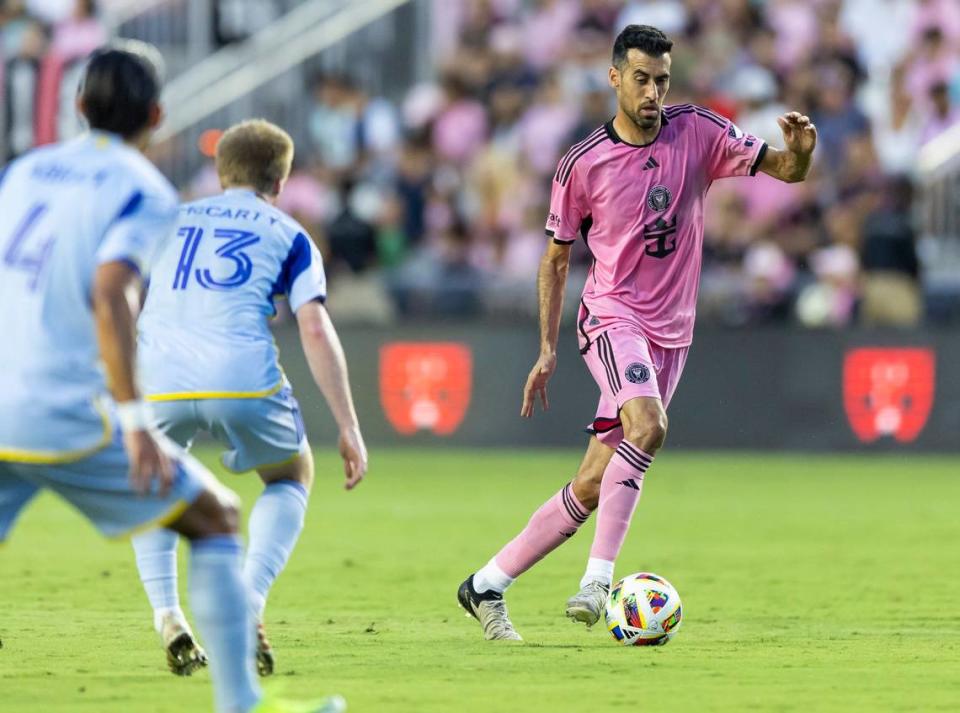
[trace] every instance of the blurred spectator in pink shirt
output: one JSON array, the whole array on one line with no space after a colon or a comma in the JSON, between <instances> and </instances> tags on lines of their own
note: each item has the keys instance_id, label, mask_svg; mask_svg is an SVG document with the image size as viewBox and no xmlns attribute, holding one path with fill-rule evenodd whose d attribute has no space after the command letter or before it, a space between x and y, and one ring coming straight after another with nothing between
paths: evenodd
<instances>
[{"instance_id":1,"label":"blurred spectator in pink shirt","mask_svg":"<svg viewBox=\"0 0 960 713\"><path fill-rule=\"evenodd\" d=\"M935 83L930 89L930 98L931 112L927 118L921 133L921 144L925 144L960 122L960 107L951 105L947 81L942 80Z\"/></svg>"},{"instance_id":2,"label":"blurred spectator in pink shirt","mask_svg":"<svg viewBox=\"0 0 960 713\"><path fill-rule=\"evenodd\" d=\"M534 0L535 9L526 19L523 25L523 45L526 60L534 69L543 70L558 61L567 47L573 40L573 34L580 17L579 4L574 0Z\"/></svg>"},{"instance_id":3,"label":"blurred spectator in pink shirt","mask_svg":"<svg viewBox=\"0 0 960 713\"><path fill-rule=\"evenodd\" d=\"M916 43L920 41L928 28L937 26L941 31L947 43L953 50L957 50L960 43L960 3L955 0L917 0L915 13L910 35L913 42Z\"/></svg>"},{"instance_id":4,"label":"blurred spectator in pink shirt","mask_svg":"<svg viewBox=\"0 0 960 713\"><path fill-rule=\"evenodd\" d=\"M316 234L315 228L325 221L333 218L336 207L336 198L328 183L322 182L308 171L297 168L289 177L277 201L277 207L294 217L308 228L312 234Z\"/></svg>"},{"instance_id":5,"label":"blurred spectator in pink shirt","mask_svg":"<svg viewBox=\"0 0 960 713\"><path fill-rule=\"evenodd\" d=\"M960 54L948 43L943 29L938 25L928 25L920 32L919 49L908 61L905 82L920 111L927 114L930 110L930 92L934 84L946 77L954 76L960 69Z\"/></svg>"},{"instance_id":6,"label":"blurred spectator in pink shirt","mask_svg":"<svg viewBox=\"0 0 960 713\"><path fill-rule=\"evenodd\" d=\"M770 3L769 18L770 26L774 29L777 39L776 46L780 69L784 70L792 67L805 58L817 43L817 26L816 7L808 0L774 0Z\"/></svg>"},{"instance_id":7,"label":"blurred spectator in pink shirt","mask_svg":"<svg viewBox=\"0 0 960 713\"><path fill-rule=\"evenodd\" d=\"M73 12L70 16L54 25L51 49L63 56L70 58L84 56L106 42L108 38L106 29L97 17L97 8L94 0L76 0Z\"/></svg>"},{"instance_id":8,"label":"blurred spectator in pink shirt","mask_svg":"<svg viewBox=\"0 0 960 713\"><path fill-rule=\"evenodd\" d=\"M577 122L579 108L564 101L557 77L551 74L544 82L537 93L532 104L523 115L520 124L520 146L524 160L540 176L546 176L555 170L557 160L568 147L564 143Z\"/></svg>"},{"instance_id":9,"label":"blurred spectator in pink shirt","mask_svg":"<svg viewBox=\"0 0 960 713\"><path fill-rule=\"evenodd\" d=\"M461 78L450 71L442 80L446 98L446 104L437 117L434 123L432 136L434 148L442 159L456 163L464 162L470 159L482 146L487 137L488 127L486 110L483 105L469 94Z\"/></svg>"}]
</instances>

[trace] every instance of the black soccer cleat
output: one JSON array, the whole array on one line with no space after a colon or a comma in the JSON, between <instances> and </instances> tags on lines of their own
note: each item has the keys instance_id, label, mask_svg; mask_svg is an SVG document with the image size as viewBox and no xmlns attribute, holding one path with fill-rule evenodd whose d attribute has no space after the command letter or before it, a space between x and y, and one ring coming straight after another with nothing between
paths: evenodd
<instances>
[{"instance_id":1,"label":"black soccer cleat","mask_svg":"<svg viewBox=\"0 0 960 713\"><path fill-rule=\"evenodd\" d=\"M473 575L470 575L460 586L458 590L458 600L461 607L466 611L468 616L472 616L478 620L482 627L485 639L490 640L522 640L521 636L515 630L509 618L506 606L502 594L491 590L478 594L473 585Z\"/></svg>"},{"instance_id":2,"label":"black soccer cleat","mask_svg":"<svg viewBox=\"0 0 960 713\"><path fill-rule=\"evenodd\" d=\"M160 633L167 660L168 667L173 674L180 676L189 676L201 668L207 666L208 660L206 654L197 642L196 638L182 615L168 614L163 617Z\"/></svg>"}]
</instances>

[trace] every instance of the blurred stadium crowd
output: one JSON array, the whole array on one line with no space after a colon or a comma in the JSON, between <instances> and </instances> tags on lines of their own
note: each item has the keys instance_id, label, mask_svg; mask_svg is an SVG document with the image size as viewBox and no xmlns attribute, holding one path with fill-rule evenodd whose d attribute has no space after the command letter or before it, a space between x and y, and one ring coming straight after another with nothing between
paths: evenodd
<instances>
[{"instance_id":1,"label":"blurred stadium crowd","mask_svg":"<svg viewBox=\"0 0 960 713\"><path fill-rule=\"evenodd\" d=\"M535 279L553 170L564 150L612 116L616 107L606 79L613 37L627 23L653 24L675 39L670 103L697 102L733 119L744 130L780 145L776 116L787 110L801 110L816 122L821 140L810 180L786 186L764 176L717 182L708 202L700 318L731 325L793 321L812 326L842 326L854 323L912 325L924 320L923 267L914 223L912 179L919 147L960 121L960 1L944 0L433 0L431 45L437 62L434 79L387 96L372 96L347 73L312 75L303 108L308 129L280 205L304 222L324 250L331 279L331 301L341 317L386 322L401 316L519 315L535 311ZM28 53L41 62L61 45L76 53L104 39L90 1L0 0L0 52L7 59ZM183 188L185 197L208 195L219 188L211 166ZM574 258L581 276L589 266L589 255L579 243ZM42 10L61 7L59 18Z\"/></svg>"}]
</instances>

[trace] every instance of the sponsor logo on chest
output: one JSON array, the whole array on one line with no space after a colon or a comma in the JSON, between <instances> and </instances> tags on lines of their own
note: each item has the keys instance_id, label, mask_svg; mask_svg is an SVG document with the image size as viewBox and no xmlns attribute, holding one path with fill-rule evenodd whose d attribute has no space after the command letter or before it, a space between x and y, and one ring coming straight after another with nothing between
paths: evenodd
<instances>
[{"instance_id":1,"label":"sponsor logo on chest","mask_svg":"<svg viewBox=\"0 0 960 713\"><path fill-rule=\"evenodd\" d=\"M671 192L666 186L659 184L650 188L646 197L646 204L649 209L658 212L663 212L667 210L671 204L673 199Z\"/></svg>"}]
</instances>

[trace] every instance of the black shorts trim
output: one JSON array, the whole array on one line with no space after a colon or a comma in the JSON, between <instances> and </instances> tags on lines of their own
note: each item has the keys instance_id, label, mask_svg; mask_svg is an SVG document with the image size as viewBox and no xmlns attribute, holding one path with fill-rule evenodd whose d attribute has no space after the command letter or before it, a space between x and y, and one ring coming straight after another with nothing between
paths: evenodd
<instances>
[{"instance_id":1,"label":"black shorts trim","mask_svg":"<svg viewBox=\"0 0 960 713\"><path fill-rule=\"evenodd\" d=\"M622 386L619 376L618 368L615 360L614 351L610 342L608 334L605 332L597 338L598 355L605 368L607 374L608 382L613 393L615 395L621 390Z\"/></svg>"},{"instance_id":2,"label":"black shorts trim","mask_svg":"<svg viewBox=\"0 0 960 713\"><path fill-rule=\"evenodd\" d=\"M580 301L584 312L583 318L578 321L578 329L585 341L585 346L580 349L580 354L585 355L590 349L592 345L591 341L585 330L584 326L590 316L589 310L582 297Z\"/></svg>"}]
</instances>

